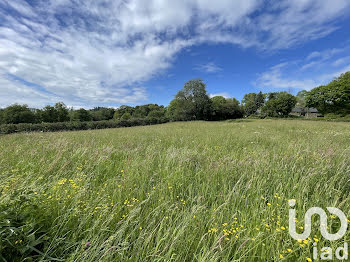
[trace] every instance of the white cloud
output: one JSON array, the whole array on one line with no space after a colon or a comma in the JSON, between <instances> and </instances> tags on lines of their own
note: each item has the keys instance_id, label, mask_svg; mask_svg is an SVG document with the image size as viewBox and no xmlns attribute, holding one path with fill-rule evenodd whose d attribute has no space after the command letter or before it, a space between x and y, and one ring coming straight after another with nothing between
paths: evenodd
<instances>
[{"instance_id":1,"label":"white cloud","mask_svg":"<svg viewBox=\"0 0 350 262\"><path fill-rule=\"evenodd\" d=\"M304 60L298 61L291 61L276 65L272 67L267 71L260 74L254 84L261 88L286 89L302 89L309 90L322 84L326 84L341 74L350 70L350 56L344 56L344 54L348 53L350 46L348 47L333 49L328 49L320 51L315 51L308 55Z\"/></svg>"},{"instance_id":2,"label":"white cloud","mask_svg":"<svg viewBox=\"0 0 350 262\"><path fill-rule=\"evenodd\" d=\"M350 3L346 0L319 1L313 0L285 1L271 2L269 8L260 0L195 0L164 1L160 0L107 0L103 1L87 0L39 0L30 5L24 0L11 1L7 0L0 3L0 14L2 18L0 29L0 88L3 92L0 101L0 106L13 102L25 102L33 106L41 106L47 103L62 101L72 105L135 104L144 102L148 96L144 82L168 69L177 54L184 48L205 42L220 43L230 43L245 47L254 47L264 50L273 50L287 48L314 39L322 37L335 30L337 26L334 21L344 16L349 9ZM214 64L208 64L201 68L207 72L216 72L221 69ZM35 85L29 86L20 81L15 81L7 75L12 74ZM279 78L275 71L275 82Z\"/></svg>"},{"instance_id":3,"label":"white cloud","mask_svg":"<svg viewBox=\"0 0 350 262\"><path fill-rule=\"evenodd\" d=\"M260 75L258 79L255 81L255 85L262 88L266 88L287 89L304 89L309 90L316 86L316 82L314 80L310 79L306 79L298 80L288 77L283 76L281 69L282 68L270 68L272 69Z\"/></svg>"},{"instance_id":4,"label":"white cloud","mask_svg":"<svg viewBox=\"0 0 350 262\"><path fill-rule=\"evenodd\" d=\"M222 68L217 65L213 62L207 62L209 63L202 64L197 66L196 68L199 72L200 71L208 73L216 73L222 71Z\"/></svg>"},{"instance_id":5,"label":"white cloud","mask_svg":"<svg viewBox=\"0 0 350 262\"><path fill-rule=\"evenodd\" d=\"M342 66L346 64L350 64L350 56L347 56L340 58L333 62L332 65L332 66L337 67Z\"/></svg>"}]
</instances>

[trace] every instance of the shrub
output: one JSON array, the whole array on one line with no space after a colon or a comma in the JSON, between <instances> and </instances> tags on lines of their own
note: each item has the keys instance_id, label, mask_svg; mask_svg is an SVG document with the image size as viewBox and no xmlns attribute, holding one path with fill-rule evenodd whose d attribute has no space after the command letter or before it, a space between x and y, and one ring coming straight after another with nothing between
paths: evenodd
<instances>
[{"instance_id":1,"label":"shrub","mask_svg":"<svg viewBox=\"0 0 350 262\"><path fill-rule=\"evenodd\" d=\"M25 123L27 124L6 124L0 125L0 134L6 134L24 132L45 132L66 131L87 130L92 129L96 129L115 128L137 126L148 125L159 124L168 122L168 119L164 117L160 118L152 118L136 119L113 121L100 121L78 122L74 121L74 122L45 123L35 124Z\"/></svg>"},{"instance_id":2,"label":"shrub","mask_svg":"<svg viewBox=\"0 0 350 262\"><path fill-rule=\"evenodd\" d=\"M37 207L34 202L33 197L34 196L33 192L18 192L18 191L11 195L9 200L0 205L0 261L26 261L32 261L42 256L44 249L44 238L48 238L45 230L44 221L37 220L33 215L37 212Z\"/></svg>"}]
</instances>

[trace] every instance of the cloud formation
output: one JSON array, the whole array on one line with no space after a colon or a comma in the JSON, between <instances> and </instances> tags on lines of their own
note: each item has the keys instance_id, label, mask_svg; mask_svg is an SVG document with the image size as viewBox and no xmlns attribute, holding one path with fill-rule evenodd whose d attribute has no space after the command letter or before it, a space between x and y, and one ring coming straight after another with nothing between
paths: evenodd
<instances>
[{"instance_id":1,"label":"cloud formation","mask_svg":"<svg viewBox=\"0 0 350 262\"><path fill-rule=\"evenodd\" d=\"M202 64L197 66L196 68L199 72L200 71L207 73L216 73L221 71L223 69L217 65L213 62L207 62L209 63Z\"/></svg>"},{"instance_id":2,"label":"cloud formation","mask_svg":"<svg viewBox=\"0 0 350 262\"><path fill-rule=\"evenodd\" d=\"M284 89L288 90L293 89L303 90L308 90L321 85L326 84L341 74L350 70L350 57L345 55L350 51L350 45L349 47L328 49L319 51L315 51L306 56L304 59L296 61L290 61L279 64L272 67L267 71L261 74L253 84L261 88L276 89Z\"/></svg>"},{"instance_id":3,"label":"cloud formation","mask_svg":"<svg viewBox=\"0 0 350 262\"><path fill-rule=\"evenodd\" d=\"M147 89L144 82L160 74L170 67L177 53L187 47L204 43L231 43L245 48L252 47L265 51L288 48L310 40L322 37L337 29L335 20L345 15L349 9L350 3L346 0L300 0L296 1L226 0L183 0L173 1L151 0L105 0L101 1L87 0L42 0L34 1L30 4L23 0L2 0L0 4L1 27L0 32L0 107L12 102L26 103L33 106L38 106L59 101L63 101L70 105L100 105L137 104L147 100ZM207 72L219 70L209 63L206 68ZM278 72L274 72L277 81Z\"/></svg>"}]
</instances>

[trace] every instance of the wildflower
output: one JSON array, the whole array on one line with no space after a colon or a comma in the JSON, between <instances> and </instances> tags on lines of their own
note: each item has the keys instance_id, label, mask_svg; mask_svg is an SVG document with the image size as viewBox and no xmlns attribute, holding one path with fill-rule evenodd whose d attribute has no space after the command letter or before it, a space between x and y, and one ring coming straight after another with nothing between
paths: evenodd
<instances>
[{"instance_id":1,"label":"wildflower","mask_svg":"<svg viewBox=\"0 0 350 262\"><path fill-rule=\"evenodd\" d=\"M85 247L89 247L91 244L92 243L88 242L85 244Z\"/></svg>"},{"instance_id":2,"label":"wildflower","mask_svg":"<svg viewBox=\"0 0 350 262\"><path fill-rule=\"evenodd\" d=\"M231 239L227 238L225 238L226 241L227 239L227 241Z\"/></svg>"},{"instance_id":3,"label":"wildflower","mask_svg":"<svg viewBox=\"0 0 350 262\"><path fill-rule=\"evenodd\" d=\"M283 230L287 229L283 226L280 228Z\"/></svg>"},{"instance_id":4,"label":"wildflower","mask_svg":"<svg viewBox=\"0 0 350 262\"><path fill-rule=\"evenodd\" d=\"M268 202L267 205L270 206L271 206L271 203Z\"/></svg>"},{"instance_id":5,"label":"wildflower","mask_svg":"<svg viewBox=\"0 0 350 262\"><path fill-rule=\"evenodd\" d=\"M281 254L279 255L282 260L283 258L285 257Z\"/></svg>"},{"instance_id":6,"label":"wildflower","mask_svg":"<svg viewBox=\"0 0 350 262\"><path fill-rule=\"evenodd\" d=\"M212 228L207 231L210 233L216 233L218 231L217 228Z\"/></svg>"},{"instance_id":7,"label":"wildflower","mask_svg":"<svg viewBox=\"0 0 350 262\"><path fill-rule=\"evenodd\" d=\"M287 249L287 251L291 253L293 251L291 249Z\"/></svg>"},{"instance_id":8,"label":"wildflower","mask_svg":"<svg viewBox=\"0 0 350 262\"><path fill-rule=\"evenodd\" d=\"M311 258L307 258L305 259L309 262L312 262L312 259Z\"/></svg>"},{"instance_id":9,"label":"wildflower","mask_svg":"<svg viewBox=\"0 0 350 262\"><path fill-rule=\"evenodd\" d=\"M139 227L140 230L142 230L142 227Z\"/></svg>"}]
</instances>

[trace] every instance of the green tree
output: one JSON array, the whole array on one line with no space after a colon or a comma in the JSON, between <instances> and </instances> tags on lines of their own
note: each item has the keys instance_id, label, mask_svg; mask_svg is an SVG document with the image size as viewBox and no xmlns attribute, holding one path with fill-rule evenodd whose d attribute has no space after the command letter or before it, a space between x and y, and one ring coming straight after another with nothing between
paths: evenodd
<instances>
[{"instance_id":1,"label":"green tree","mask_svg":"<svg viewBox=\"0 0 350 262\"><path fill-rule=\"evenodd\" d=\"M308 92L305 90L301 90L303 91L299 91L296 96L297 100L297 102L296 106L303 108L307 107L306 106L306 99Z\"/></svg>"},{"instance_id":2,"label":"green tree","mask_svg":"<svg viewBox=\"0 0 350 262\"><path fill-rule=\"evenodd\" d=\"M287 92L276 92L272 93L268 93L268 99L264 106L262 108L262 112L266 114L268 116L275 117L288 116L289 114L295 106L297 102L297 101L296 97L291 94Z\"/></svg>"},{"instance_id":3,"label":"green tree","mask_svg":"<svg viewBox=\"0 0 350 262\"><path fill-rule=\"evenodd\" d=\"M169 108L169 112L173 120L204 120L208 119L210 115L210 111L211 103L209 98L206 92L206 87L201 79L195 79L189 81L185 83L184 88L177 93L174 100L170 103Z\"/></svg>"},{"instance_id":4,"label":"green tree","mask_svg":"<svg viewBox=\"0 0 350 262\"><path fill-rule=\"evenodd\" d=\"M0 107L0 124L4 124L3 113L4 115L4 109L1 109Z\"/></svg>"},{"instance_id":5,"label":"green tree","mask_svg":"<svg viewBox=\"0 0 350 262\"><path fill-rule=\"evenodd\" d=\"M261 108L264 105L265 101L266 95L264 94L260 91L256 96L255 100L255 104L257 108L257 110Z\"/></svg>"},{"instance_id":6,"label":"green tree","mask_svg":"<svg viewBox=\"0 0 350 262\"><path fill-rule=\"evenodd\" d=\"M125 112L121 117L120 119L123 120L127 120L131 119L131 114L127 112Z\"/></svg>"},{"instance_id":7,"label":"green tree","mask_svg":"<svg viewBox=\"0 0 350 262\"><path fill-rule=\"evenodd\" d=\"M69 111L65 104L62 102L57 102L54 107L57 113L57 122L62 122L69 121Z\"/></svg>"},{"instance_id":8,"label":"green tree","mask_svg":"<svg viewBox=\"0 0 350 262\"><path fill-rule=\"evenodd\" d=\"M36 114L35 116L34 110L29 109L27 105L23 105L15 104L4 109L2 119L3 117L3 122L7 124L30 123L35 123L37 119L36 118Z\"/></svg>"},{"instance_id":9,"label":"green tree","mask_svg":"<svg viewBox=\"0 0 350 262\"><path fill-rule=\"evenodd\" d=\"M256 114L260 108L264 105L266 95L264 94L260 91L257 95L257 93L251 93L245 94L242 100L242 102L245 114L247 116Z\"/></svg>"},{"instance_id":10,"label":"green tree","mask_svg":"<svg viewBox=\"0 0 350 262\"><path fill-rule=\"evenodd\" d=\"M350 72L346 72L331 82L327 85L318 87L313 89L307 93L306 98L306 105L309 107L314 107L323 114L333 113L343 115L350 114Z\"/></svg>"},{"instance_id":11,"label":"green tree","mask_svg":"<svg viewBox=\"0 0 350 262\"><path fill-rule=\"evenodd\" d=\"M57 110L52 106L48 105L43 108L43 109L39 111L40 113L40 117L42 122L52 123L53 122L58 122L58 114Z\"/></svg>"},{"instance_id":12,"label":"green tree","mask_svg":"<svg viewBox=\"0 0 350 262\"><path fill-rule=\"evenodd\" d=\"M90 110L89 111L92 116L93 120L96 121L109 120L113 118L115 111L113 108L100 107L96 107Z\"/></svg>"},{"instance_id":13,"label":"green tree","mask_svg":"<svg viewBox=\"0 0 350 262\"><path fill-rule=\"evenodd\" d=\"M92 116L91 116L90 112L82 108L79 109L74 111L73 110L72 119L74 121L90 121L92 120Z\"/></svg>"},{"instance_id":14,"label":"green tree","mask_svg":"<svg viewBox=\"0 0 350 262\"><path fill-rule=\"evenodd\" d=\"M239 118L243 116L243 111L240 106L239 101L234 98L227 98L227 99L221 96L216 96L211 98L211 104L212 120L219 120L232 119Z\"/></svg>"}]
</instances>

